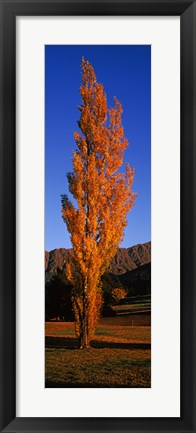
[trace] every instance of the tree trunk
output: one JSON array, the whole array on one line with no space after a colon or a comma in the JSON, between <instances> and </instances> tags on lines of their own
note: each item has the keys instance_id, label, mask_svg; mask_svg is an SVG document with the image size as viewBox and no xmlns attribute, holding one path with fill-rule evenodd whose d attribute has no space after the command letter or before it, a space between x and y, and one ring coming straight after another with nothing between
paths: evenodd
<instances>
[{"instance_id":1,"label":"tree trunk","mask_svg":"<svg viewBox=\"0 0 196 433\"><path fill-rule=\"evenodd\" d=\"M81 349L86 348L90 348L89 338L88 333L88 329L86 325L86 321L84 321L84 323L82 325L82 331L80 339L80 347Z\"/></svg>"},{"instance_id":2,"label":"tree trunk","mask_svg":"<svg viewBox=\"0 0 196 433\"><path fill-rule=\"evenodd\" d=\"M83 305L83 319L81 329L82 330L80 340L80 348L89 348L90 346L89 340L88 323L88 306L87 287L87 278L85 278L84 286Z\"/></svg>"}]
</instances>

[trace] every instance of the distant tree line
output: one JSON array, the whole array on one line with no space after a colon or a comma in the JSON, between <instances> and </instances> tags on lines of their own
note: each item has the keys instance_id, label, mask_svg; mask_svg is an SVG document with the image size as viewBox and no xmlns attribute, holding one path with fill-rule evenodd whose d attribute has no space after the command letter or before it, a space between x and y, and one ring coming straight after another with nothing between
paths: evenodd
<instances>
[{"instance_id":1,"label":"distant tree line","mask_svg":"<svg viewBox=\"0 0 196 433\"><path fill-rule=\"evenodd\" d=\"M64 271L58 270L57 274L53 275L51 279L47 281L45 287L45 312L46 320L56 319L57 320L70 321L74 321L73 302L73 289L72 285L68 281ZM102 281L103 301L101 313L102 316L108 316L115 315L111 307L113 305L120 299L125 296L126 296L127 292L122 286L119 279L115 275L113 279L107 272L102 277Z\"/></svg>"},{"instance_id":2,"label":"distant tree line","mask_svg":"<svg viewBox=\"0 0 196 433\"><path fill-rule=\"evenodd\" d=\"M127 296L150 294L151 289L150 266L146 266L146 272L141 272L137 269L131 272L118 276L108 272L105 272L101 278L102 291L103 297L103 302L101 310L101 316L111 316L116 315L111 307ZM46 320L51 320L74 321L73 302L73 286L68 281L64 270L59 270L49 279L46 273L45 296L45 316Z\"/></svg>"}]
</instances>

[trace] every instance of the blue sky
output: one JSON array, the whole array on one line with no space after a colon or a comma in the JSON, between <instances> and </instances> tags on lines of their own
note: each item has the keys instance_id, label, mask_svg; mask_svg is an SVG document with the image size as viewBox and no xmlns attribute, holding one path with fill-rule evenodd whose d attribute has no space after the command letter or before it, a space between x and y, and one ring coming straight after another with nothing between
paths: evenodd
<instances>
[{"instance_id":1,"label":"blue sky","mask_svg":"<svg viewBox=\"0 0 196 433\"><path fill-rule=\"evenodd\" d=\"M123 106L122 122L124 127L125 135L128 139L129 145L125 152L124 161L128 163L135 168L135 177L132 189L138 194L134 207L129 213L127 218L128 224L125 230L125 235L120 247L129 247L136 244L146 242L151 239L151 49L149 45L76 45L46 45L45 50L45 249L49 251L56 248L71 248L70 238L61 216L61 194L69 194L66 173L72 170L72 152L76 147L73 137L73 132L78 129L77 124L80 114L77 108L81 101L79 90L81 82L81 62L82 56L93 65L98 81L103 84L107 97L108 107L113 106L113 97L116 96Z\"/></svg>"}]
</instances>

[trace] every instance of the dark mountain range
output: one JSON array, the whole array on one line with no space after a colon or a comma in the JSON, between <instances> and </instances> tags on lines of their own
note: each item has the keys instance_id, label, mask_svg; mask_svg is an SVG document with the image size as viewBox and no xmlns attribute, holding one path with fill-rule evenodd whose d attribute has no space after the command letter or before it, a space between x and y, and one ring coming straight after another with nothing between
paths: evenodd
<instances>
[{"instance_id":1,"label":"dark mountain range","mask_svg":"<svg viewBox=\"0 0 196 433\"><path fill-rule=\"evenodd\" d=\"M116 275L122 275L129 271L131 271L151 262L151 241L143 244L139 244L129 248L119 248L117 253L113 259L107 271ZM58 269L61 270L63 269L64 265L69 259L69 255L72 254L72 249L68 249L60 248L61 249L56 249L49 252L47 250L45 253L45 268L47 279L50 278L50 274L53 275L57 272Z\"/></svg>"},{"instance_id":2,"label":"dark mountain range","mask_svg":"<svg viewBox=\"0 0 196 433\"><path fill-rule=\"evenodd\" d=\"M151 262L151 242L150 242L142 244L138 244L132 247L128 248L119 248L117 253L113 259L108 269L108 271L116 275L121 275L128 271L130 271L139 267L147 263Z\"/></svg>"},{"instance_id":3,"label":"dark mountain range","mask_svg":"<svg viewBox=\"0 0 196 433\"><path fill-rule=\"evenodd\" d=\"M146 295L151 293L151 263L148 263L118 276L118 278L122 286L122 287L126 289L130 295L142 295L146 294Z\"/></svg>"},{"instance_id":4,"label":"dark mountain range","mask_svg":"<svg viewBox=\"0 0 196 433\"><path fill-rule=\"evenodd\" d=\"M105 314L111 314L110 304L111 292L113 288L124 288L128 296L137 295L146 295L150 294L151 286L151 242L139 244L129 248L119 248L108 269L102 277L102 288L104 296ZM69 259L69 256L73 254L72 249L59 248L45 253L45 286L46 292L45 303L45 311L47 320L53 317L63 317L67 320L74 320L71 301L71 288L63 271L65 264Z\"/></svg>"},{"instance_id":5,"label":"dark mountain range","mask_svg":"<svg viewBox=\"0 0 196 433\"><path fill-rule=\"evenodd\" d=\"M56 273L58 269L61 270L63 269L64 265L69 259L69 255L72 254L72 249L71 249L59 248L61 249L56 249L49 251L51 252L45 251L45 272L48 273Z\"/></svg>"}]
</instances>

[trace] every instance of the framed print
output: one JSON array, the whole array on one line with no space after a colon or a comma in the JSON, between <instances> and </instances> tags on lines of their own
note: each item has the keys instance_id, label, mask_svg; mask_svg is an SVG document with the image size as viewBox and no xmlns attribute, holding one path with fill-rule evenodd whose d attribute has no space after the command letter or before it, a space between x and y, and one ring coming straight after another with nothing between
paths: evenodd
<instances>
[{"instance_id":1,"label":"framed print","mask_svg":"<svg viewBox=\"0 0 196 433\"><path fill-rule=\"evenodd\" d=\"M45 106L46 119L45 148L46 173L45 178L46 201L45 210L46 267L45 274L46 299L45 306L46 324L45 387L110 388L149 388L151 384L150 328L151 316L151 252L150 223L150 81L151 49L149 45L62 45L45 45L45 75L46 79ZM67 100L74 73L81 62L82 72L82 83L80 91L83 100L83 92L88 92L89 100L84 99L80 123L84 133L75 132L76 146L73 155L73 171L71 175L69 170L72 154L69 158L68 142L66 146L67 175L70 186L82 183L82 197L86 202L81 207L81 196L73 192L78 201L77 212L79 218L76 222L74 207L69 217L67 212L71 202L68 191L61 197L63 218L59 225L59 205L54 203L64 185L64 170L62 170L62 187L58 175L63 155L63 137L53 141L52 136L59 128L54 126L55 121L53 107L59 107L59 114L55 114L58 122L60 118L61 104L56 84L67 82ZM140 157L141 170L138 176L139 204L135 207L136 195L132 187L135 171L127 162L127 172L122 173L123 148L129 160L144 152L143 163ZM140 128L136 127L136 131L145 131L145 136L136 138L132 151L127 139L122 136L122 118L123 114L128 127L130 118L139 119ZM114 108L108 108L110 97L96 78L95 66L87 60L89 58L106 72L105 79L108 83L108 88L115 88L119 98L114 100ZM105 110L101 117L96 113L96 131L90 122L91 114L84 126L83 121L91 106L91 101L96 101L96 110ZM67 349L57 372L54 351L60 355L59 343L63 343ZM71 234L72 243L65 242L66 248L61 248L62 240L65 236L64 221ZM59 185L54 188L53 200L51 191L53 182L51 176L56 166ZM126 107L118 99L124 99L126 89L126 102L133 100L125 118ZM73 58L72 68L67 69L63 59ZM140 220L138 237L134 237L134 218L136 225ZM78 157L84 170L79 174L76 162ZM84 281L86 281L87 307L84 306ZM124 81L119 84L120 71L123 71ZM82 282L78 282L75 259ZM54 74L61 70L63 75L58 75L58 79L54 79ZM143 96L138 104L139 109L136 115L136 109L139 95ZM59 161L54 164L54 153L59 156ZM97 277L91 282L91 273L96 272ZM135 83L138 89L134 92L130 82ZM68 101L66 119L70 112L70 105ZM84 224L79 222L84 210ZM88 140L91 135L91 142L97 143L93 148ZM77 87L78 80L76 75L73 87ZM139 207L144 217L138 217ZM137 81L140 70L144 72ZM97 142L105 133L105 139ZM69 369L65 374L65 363ZM70 356L71 363L64 357ZM94 107L91 115L94 120ZM70 225L73 217L75 223ZM110 69L112 75L107 75ZM67 124L66 132L69 136ZM54 244L51 243L54 235ZM52 212L56 209L56 215Z\"/></svg>"},{"instance_id":2,"label":"framed print","mask_svg":"<svg viewBox=\"0 0 196 433\"><path fill-rule=\"evenodd\" d=\"M195 132L195 1L165 2L91 2L43 1L9 2L1 0L1 89L2 99L1 122L1 342L1 431L130 431L195 432L195 377L195 277L194 265L195 249Z\"/></svg>"}]
</instances>

